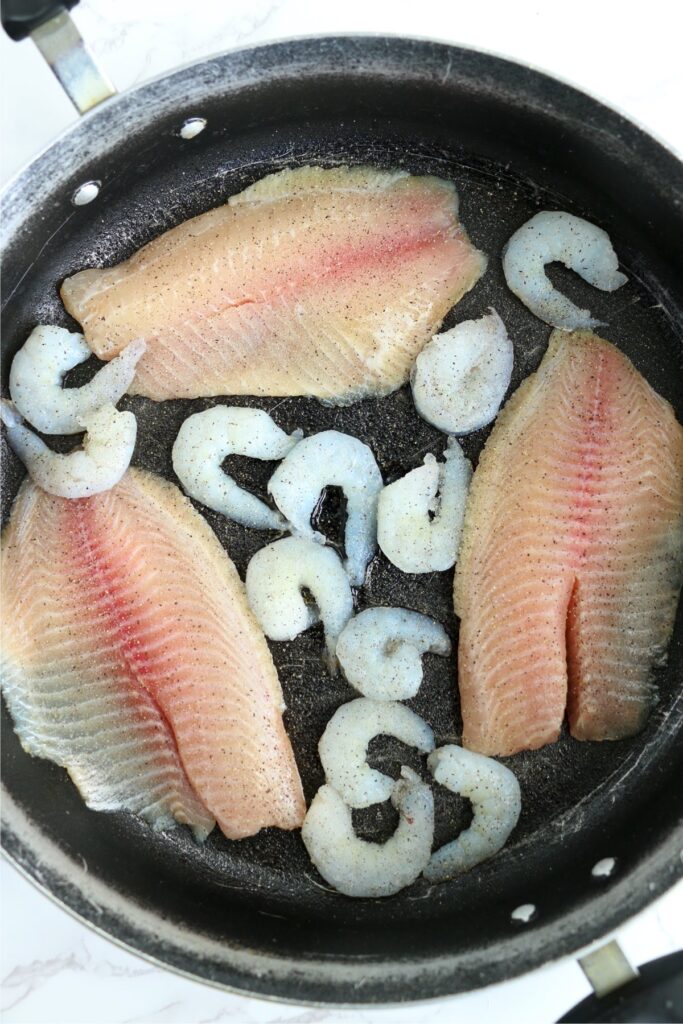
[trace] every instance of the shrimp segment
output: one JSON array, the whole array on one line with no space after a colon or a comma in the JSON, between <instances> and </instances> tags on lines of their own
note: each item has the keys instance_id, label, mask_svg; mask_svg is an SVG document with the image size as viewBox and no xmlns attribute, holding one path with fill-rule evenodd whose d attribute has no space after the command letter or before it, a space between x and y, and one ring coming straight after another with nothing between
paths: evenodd
<instances>
[{"instance_id":1,"label":"shrimp segment","mask_svg":"<svg viewBox=\"0 0 683 1024\"><path fill-rule=\"evenodd\" d=\"M82 448L65 455L54 452L32 431L26 427L11 402L3 399L0 403L0 418L6 427L10 445L25 465L30 476L39 487L51 494L72 499L82 498L111 489L122 478L130 463L135 445L137 429L136 417L130 412L119 411L112 405L106 405L80 418L80 429L86 431Z\"/></svg>"},{"instance_id":2,"label":"shrimp segment","mask_svg":"<svg viewBox=\"0 0 683 1024\"><path fill-rule=\"evenodd\" d=\"M318 791L309 809L302 827L302 838L311 859L322 876L341 893L353 897L379 897L392 895L414 882L429 861L433 838L434 809L432 792L413 771L403 766L401 779L394 783L391 798L400 816L399 823L393 835L383 845L363 840L354 833L351 810L331 785L324 785Z\"/></svg>"},{"instance_id":3,"label":"shrimp segment","mask_svg":"<svg viewBox=\"0 0 683 1024\"><path fill-rule=\"evenodd\" d=\"M436 781L450 790L471 800L474 815L472 824L454 840L442 847L433 854L424 872L426 878L433 882L445 881L467 871L482 861L491 857L503 847L519 818L521 810L521 797L519 784L514 774L506 767L493 759L454 745L448 745L435 750L428 758L428 765Z\"/></svg>"},{"instance_id":4,"label":"shrimp segment","mask_svg":"<svg viewBox=\"0 0 683 1024\"><path fill-rule=\"evenodd\" d=\"M408 699L417 694L423 678L422 657L427 652L447 657L451 649L450 641L442 625L429 617L403 608L377 607L364 610L349 621L340 635L335 652L348 682L364 695L377 701L398 701Z\"/></svg>"},{"instance_id":5,"label":"shrimp segment","mask_svg":"<svg viewBox=\"0 0 683 1024\"><path fill-rule=\"evenodd\" d=\"M294 532L307 539L325 543L325 537L311 527L311 517L323 489L330 485L342 487L347 500L347 518L345 530L346 570L353 586L363 584L366 568L376 549L377 500L383 484L381 474L371 449L356 438L334 430L328 430L304 439L290 453L272 475L268 487L269 492L290 523Z\"/></svg>"},{"instance_id":6,"label":"shrimp segment","mask_svg":"<svg viewBox=\"0 0 683 1024\"><path fill-rule=\"evenodd\" d=\"M450 330L433 337L418 356L411 377L413 399L418 413L424 420L448 434L461 435L481 429L493 420L497 414L510 382L514 359L514 351L503 322L493 308L480 319L461 322Z\"/></svg>"},{"instance_id":7,"label":"shrimp segment","mask_svg":"<svg viewBox=\"0 0 683 1024\"><path fill-rule=\"evenodd\" d=\"M403 572L416 573L447 570L454 565L458 552L468 490L472 474L471 466L455 438L449 438L444 463L438 463L433 455L426 455L423 466L415 469L382 490L378 504L378 539L380 547L387 558Z\"/></svg>"},{"instance_id":8,"label":"shrimp segment","mask_svg":"<svg viewBox=\"0 0 683 1024\"><path fill-rule=\"evenodd\" d=\"M82 419L105 405L114 405L128 389L134 377L137 364L147 347L143 340L133 341L122 350L118 356L99 370L89 382L77 388L64 388L61 381L66 373L89 358L92 354L82 335L52 325L38 325L14 358L10 369L9 384L10 395L18 411L35 429L47 434L74 434L83 431Z\"/></svg>"},{"instance_id":9,"label":"shrimp segment","mask_svg":"<svg viewBox=\"0 0 683 1024\"><path fill-rule=\"evenodd\" d=\"M353 613L353 598L348 578L336 553L331 549L297 537L288 537L261 548L251 559L246 572L246 592L251 607L265 633L270 639L278 641L291 640L321 619L324 625L328 657L331 667L336 666L335 648L339 634ZM315 606L305 602L302 592L309 590L315 601Z\"/></svg>"},{"instance_id":10,"label":"shrimp segment","mask_svg":"<svg viewBox=\"0 0 683 1024\"><path fill-rule=\"evenodd\" d=\"M606 232L585 220L563 211L544 211L535 215L512 235L505 248L503 258L503 268L507 284L513 293L540 319L553 326L567 330L591 329L603 323L592 317L588 310L581 309L554 287L545 273L545 264L560 262L575 272L589 284L603 291L613 292L626 283L628 278L618 271L618 259Z\"/></svg>"},{"instance_id":11,"label":"shrimp segment","mask_svg":"<svg viewBox=\"0 0 683 1024\"><path fill-rule=\"evenodd\" d=\"M183 423L176 438L172 451L173 467L185 491L196 500L242 525L258 529L284 530L288 526L284 517L255 496L242 488L222 469L222 462L228 455L235 454L262 460L280 460L291 450L300 438L301 432L288 435L278 427L265 411L253 408L217 406L188 417Z\"/></svg>"},{"instance_id":12,"label":"shrimp segment","mask_svg":"<svg viewBox=\"0 0 683 1024\"><path fill-rule=\"evenodd\" d=\"M416 714L404 705L393 701L375 701L360 697L339 707L329 722L320 740L318 750L327 781L340 795L346 804L354 808L363 808L390 798L395 784L394 779L370 767L366 761L369 742L376 736L391 735L424 753L432 752L435 744L432 729Z\"/></svg>"}]
</instances>

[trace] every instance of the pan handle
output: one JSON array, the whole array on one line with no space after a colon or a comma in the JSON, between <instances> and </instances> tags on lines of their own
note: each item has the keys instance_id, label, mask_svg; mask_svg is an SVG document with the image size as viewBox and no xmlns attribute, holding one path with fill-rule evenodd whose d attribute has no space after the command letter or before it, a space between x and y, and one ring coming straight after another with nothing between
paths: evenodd
<instances>
[{"instance_id":1,"label":"pan handle","mask_svg":"<svg viewBox=\"0 0 683 1024\"><path fill-rule=\"evenodd\" d=\"M60 3L52 0L2 0L1 10L3 27L12 40L21 41L29 35L38 48L79 113L83 113L115 94L116 90L90 54L69 12L79 0L64 0Z\"/></svg>"}]
</instances>

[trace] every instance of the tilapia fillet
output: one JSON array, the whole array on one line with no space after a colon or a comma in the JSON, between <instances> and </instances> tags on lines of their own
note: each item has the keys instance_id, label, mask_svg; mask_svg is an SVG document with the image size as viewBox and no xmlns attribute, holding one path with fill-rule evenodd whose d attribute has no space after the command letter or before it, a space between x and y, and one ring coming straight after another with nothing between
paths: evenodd
<instances>
[{"instance_id":1,"label":"tilapia fillet","mask_svg":"<svg viewBox=\"0 0 683 1024\"><path fill-rule=\"evenodd\" d=\"M272 174L215 209L185 222L143 247L127 261L111 269L87 269L65 280L60 291L67 310L82 324L86 340L97 356L108 361L134 339L144 338L148 348L138 365L131 391L158 400L218 395L310 396L345 404L367 395L388 393L405 382L417 353L437 330L445 314L476 282L485 268L485 258L472 246L458 220L458 197L453 185L439 179L371 169L306 167Z\"/></svg>"},{"instance_id":2,"label":"tilapia fillet","mask_svg":"<svg viewBox=\"0 0 683 1024\"><path fill-rule=\"evenodd\" d=\"M638 732L643 726L654 698L651 677L653 666L665 657L683 576L683 432L670 405L657 395L624 355L612 345L589 332L554 332L539 370L524 382L503 410L486 445L473 479L455 582L455 612L460 616L459 677L465 747L491 755L505 755L553 742L558 737L566 707L572 736L582 740L618 739Z\"/></svg>"},{"instance_id":3,"label":"tilapia fillet","mask_svg":"<svg viewBox=\"0 0 683 1024\"><path fill-rule=\"evenodd\" d=\"M27 751L65 765L89 806L100 809L129 808L163 829L175 820L192 825L200 836L210 832L215 818L228 838L241 838L269 825L299 827L306 809L292 750L282 722L283 697L265 639L249 610L239 575L207 524L175 486L148 473L131 468L115 488L91 498L70 500L47 494L27 480L19 492L2 543L3 688L20 740Z\"/></svg>"}]
</instances>

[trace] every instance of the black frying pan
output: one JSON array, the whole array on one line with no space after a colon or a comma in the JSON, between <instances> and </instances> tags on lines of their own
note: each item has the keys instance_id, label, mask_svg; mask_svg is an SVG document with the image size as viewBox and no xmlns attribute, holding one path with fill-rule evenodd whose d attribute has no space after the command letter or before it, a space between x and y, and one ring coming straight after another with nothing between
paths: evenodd
<instances>
[{"instance_id":1,"label":"black frying pan","mask_svg":"<svg viewBox=\"0 0 683 1024\"><path fill-rule=\"evenodd\" d=\"M12 183L6 194L2 381L14 352L38 321L73 326L57 298L59 281L76 270L118 262L164 230L216 204L276 168L307 163L366 163L452 178L460 190L462 218L475 243L491 257L488 272L448 319L447 325L496 305L515 343L514 387L539 364L550 332L506 290L499 265L502 246L513 230L537 209L560 208L586 216L610 232L630 282L613 296L595 292L566 272L550 272L572 298L610 323L602 333L620 346L683 419L681 376L683 349L683 170L674 157L650 137L600 103L535 71L480 52L401 38L346 37L300 40L230 53L181 70L107 103L71 129ZM578 743L565 734L556 745L507 759L522 783L524 812L503 853L453 882L432 888L423 880L389 900L351 900L334 893L311 866L298 834L270 830L236 844L215 833L200 847L182 828L160 836L129 815L87 811L63 770L23 753L6 714L3 718L4 843L9 856L32 879L80 918L133 949L192 976L244 991L292 1000L342 1003L393 1002L459 992L517 975L594 940L639 910L681 876L680 798L683 724L683 624L680 612L667 666L658 671L659 703L642 735L616 743ZM371 444L388 481L444 447L444 438L416 416L406 388L389 398L335 410L306 399L236 401L269 409L284 429L345 429ZM286 719L309 800L323 780L316 743L335 706L355 695L342 679L328 677L321 662L322 636L314 629L290 644L272 644L289 708ZM451 574L404 576L379 556L358 605L398 604L436 615L458 639L450 600ZM212 401L162 403L136 398L124 401L140 418L135 462L172 479L171 442L183 418ZM460 720L453 665L428 657L425 685L411 705L433 725L440 744L459 737ZM243 573L249 556L272 536L243 529L201 509ZM446 840L469 821L467 804L438 792L438 840ZM372 762L395 775L402 761L420 767L411 751L378 739ZM361 834L381 840L394 825L384 808L357 814ZM24 469L4 450L3 511L6 516ZM234 471L242 482L263 493L270 467L241 461ZM90 179L102 182L98 199L79 209L70 202L75 188ZM207 128L190 142L179 137L179 126L193 115L207 118ZM617 859L612 876L595 878L590 869L605 856ZM465 452L476 461L486 430L464 439ZM531 902L537 911L526 925L511 918L513 909ZM326 510L328 529L340 530L333 494Z\"/></svg>"}]
</instances>

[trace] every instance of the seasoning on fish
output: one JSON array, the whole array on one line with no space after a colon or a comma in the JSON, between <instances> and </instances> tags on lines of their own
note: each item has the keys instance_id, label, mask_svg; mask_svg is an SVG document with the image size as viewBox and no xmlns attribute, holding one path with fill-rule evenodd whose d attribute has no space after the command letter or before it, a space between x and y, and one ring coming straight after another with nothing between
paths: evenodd
<instances>
[{"instance_id":1,"label":"seasoning on fish","mask_svg":"<svg viewBox=\"0 0 683 1024\"><path fill-rule=\"evenodd\" d=\"M459 646L459 682L466 748L490 755L505 755L556 741L567 706L571 734L582 741L627 738L642 729L655 697L651 669L665 657L683 575L683 432L669 404L655 392L625 356L595 334L554 332L541 366L516 392L499 416L473 477L455 580L455 611L461 618Z\"/></svg>"},{"instance_id":2,"label":"seasoning on fish","mask_svg":"<svg viewBox=\"0 0 683 1024\"><path fill-rule=\"evenodd\" d=\"M146 245L125 262L108 269L87 269L65 280L60 291L66 308L82 325L87 342L98 356L108 361L134 339L148 343L130 391L158 400L216 395L313 396L335 403L350 403L364 396L390 393L406 381L417 353L436 331L447 311L475 284L485 268L486 258L472 246L458 218L458 196L451 182L364 167L304 167L267 176L220 207L185 222Z\"/></svg>"},{"instance_id":3,"label":"seasoning on fish","mask_svg":"<svg viewBox=\"0 0 683 1024\"><path fill-rule=\"evenodd\" d=\"M17 498L2 545L5 692L21 742L30 753L50 758L67 768L89 806L109 809L128 808L163 826L174 817L208 833L214 817L228 838L242 838L270 825L293 829L302 823L305 807L297 769L282 719L283 701L277 675L263 635L249 610L238 574L208 525L175 486L146 472L131 469L114 489L90 498L73 501L51 495L26 482Z\"/></svg>"}]
</instances>

